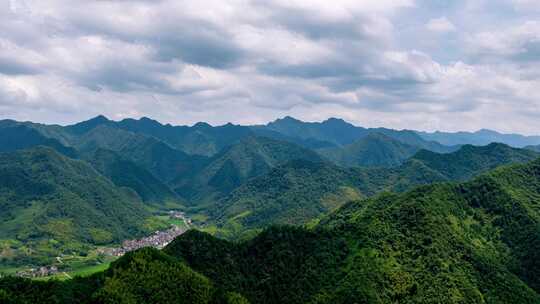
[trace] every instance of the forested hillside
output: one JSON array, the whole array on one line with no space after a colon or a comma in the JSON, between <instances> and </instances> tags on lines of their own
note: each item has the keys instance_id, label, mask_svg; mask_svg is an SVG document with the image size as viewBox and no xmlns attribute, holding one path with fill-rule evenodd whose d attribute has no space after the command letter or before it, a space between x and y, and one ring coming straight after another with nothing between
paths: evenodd
<instances>
[{"instance_id":1,"label":"forested hillside","mask_svg":"<svg viewBox=\"0 0 540 304\"><path fill-rule=\"evenodd\" d=\"M154 120L144 117L138 120L132 119L126 119L117 122L110 120L103 116L99 116L89 120L65 128L69 133L82 134L87 133L96 127L103 126L126 131L148 137L153 137L187 154L207 156L212 156L231 144L243 138L255 135L248 127L229 124L221 126L214 127L204 123L198 123L193 126L178 126L164 125Z\"/></svg>"},{"instance_id":2,"label":"forested hillside","mask_svg":"<svg viewBox=\"0 0 540 304\"><path fill-rule=\"evenodd\" d=\"M407 144L387 136L380 133L372 133L350 144L340 147L317 149L319 153L328 159L339 165L347 167L390 167L399 165L419 151L420 147Z\"/></svg>"},{"instance_id":3,"label":"forested hillside","mask_svg":"<svg viewBox=\"0 0 540 304\"><path fill-rule=\"evenodd\" d=\"M540 159L531 163L501 167L468 182L430 185L401 194L385 193L366 200L350 202L325 218L312 228L276 227L267 229L253 239L237 243L231 243L197 231L191 231L181 236L159 253L153 250L143 250L123 257L106 272L89 277L58 284L9 279L0 280L0 296L9 299L33 299L34 303L62 295L66 297L60 303L87 303L90 298L100 304L111 298L136 301L146 294L150 303L166 302L181 294L194 303L204 303L233 298L242 303L349 303L540 303L540 266L538 254L540 247L540 207ZM17 292L23 289L32 291L22 294Z\"/></svg>"},{"instance_id":4,"label":"forested hillside","mask_svg":"<svg viewBox=\"0 0 540 304\"><path fill-rule=\"evenodd\" d=\"M512 166L499 169L466 183L426 186L400 195L384 194L367 200L350 203L325 219L310 232L292 229L271 229L250 241L235 245L193 233L182 236L167 248L164 252L185 258L189 265L229 289L238 290L250 300L259 303L390 303L395 301L417 303L437 302L442 303L539 303L538 274L540 270L537 255L540 239L538 206L540 195L540 160L530 164ZM291 289L278 286L294 286L302 295L297 299ZM251 281L250 276L260 277Z\"/></svg>"},{"instance_id":5,"label":"forested hillside","mask_svg":"<svg viewBox=\"0 0 540 304\"><path fill-rule=\"evenodd\" d=\"M392 168L342 168L325 162L296 161L285 164L276 168L269 173L250 180L239 187L228 196L220 200L216 208L210 211L211 217L220 229L220 236L236 238L251 234L271 224L305 224L319 217L353 199L368 197L384 191L403 192L416 186L448 181L463 181L501 165L512 163L523 163L536 159L540 154L522 149L517 149L501 144L494 144L483 147L465 146L456 152L445 154L422 151L400 166Z\"/></svg>"},{"instance_id":6,"label":"forested hillside","mask_svg":"<svg viewBox=\"0 0 540 304\"><path fill-rule=\"evenodd\" d=\"M117 188L112 182L100 175L87 163L65 157L51 148L39 147L32 149L0 154L0 238L4 252L1 257L3 263L46 263L32 259L48 258L61 252L78 252L83 253L88 250L87 244L105 244L143 234L143 222L149 215L140 199L134 192Z\"/></svg>"},{"instance_id":7,"label":"forested hillside","mask_svg":"<svg viewBox=\"0 0 540 304\"><path fill-rule=\"evenodd\" d=\"M155 177L150 172L133 162L121 156L119 153L104 149L100 148L89 153L83 157L86 160L100 173L111 180L116 185L120 187L125 187L133 189L146 203L158 205L177 202L179 199L177 194L172 191L169 187Z\"/></svg>"},{"instance_id":8,"label":"forested hillside","mask_svg":"<svg viewBox=\"0 0 540 304\"><path fill-rule=\"evenodd\" d=\"M501 165L528 162L540 156L538 152L496 144L478 147L466 145L458 149L423 140L415 133L380 128L370 129L353 126L341 120L333 119L320 123L306 123L289 118L263 126L244 127L231 125L216 127L201 123L190 127L164 125L149 119L112 121L103 116L71 126L47 125L9 121L0 121L2 151L11 151L0 155L0 229L0 260L4 269L32 268L50 264L56 256L69 256L85 265L102 265L103 257L98 254L97 246L115 246L125 240L145 235L179 221L166 220L164 214L182 212L193 219L193 226L227 240L248 241L271 225L293 225L309 228L309 238L318 234L329 213L348 211L350 201L371 202L383 192L401 193L418 186L436 183L465 181ZM243 282L241 289L219 286L220 279L192 266L207 277L222 297L230 291L241 293L253 302L257 292ZM312 287L309 296L334 299L340 296ZM356 249L350 245L358 241L340 234L351 252ZM297 232L281 231L292 238L307 231L301 228ZM333 232L326 235L330 245L334 243ZM272 230L263 235L274 238ZM301 278L317 286L310 278ZM421 148L431 146L432 152ZM381 224L387 219L377 219Z\"/></svg>"},{"instance_id":9,"label":"forested hillside","mask_svg":"<svg viewBox=\"0 0 540 304\"><path fill-rule=\"evenodd\" d=\"M220 200L215 208L209 212L211 217L219 227L219 236L229 238L244 238L270 225L275 224L303 225L340 206L345 202L363 197L361 180L352 172L328 163L298 160L289 162L274 169L269 173L253 179L241 186L224 199Z\"/></svg>"},{"instance_id":10,"label":"forested hillside","mask_svg":"<svg viewBox=\"0 0 540 304\"><path fill-rule=\"evenodd\" d=\"M34 147L39 145L50 147L67 156L76 157L77 153L73 148L70 148L63 145L57 140L53 138L46 137L36 130L25 125L12 121L6 120L8 121L0 121L0 152L9 152Z\"/></svg>"},{"instance_id":11,"label":"forested hillside","mask_svg":"<svg viewBox=\"0 0 540 304\"><path fill-rule=\"evenodd\" d=\"M289 161L301 159L316 162L323 162L322 158L313 151L287 142L261 137L248 137L228 147L218 154L208 160L207 164L192 177L183 175L172 182L178 193L182 194L195 202L207 203L218 200L252 178L266 174L273 168Z\"/></svg>"}]
</instances>

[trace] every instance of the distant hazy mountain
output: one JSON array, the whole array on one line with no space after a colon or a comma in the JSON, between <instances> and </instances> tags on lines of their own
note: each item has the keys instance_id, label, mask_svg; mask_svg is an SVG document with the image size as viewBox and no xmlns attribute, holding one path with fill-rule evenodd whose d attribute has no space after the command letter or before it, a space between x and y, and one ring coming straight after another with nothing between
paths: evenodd
<instances>
[{"instance_id":1,"label":"distant hazy mountain","mask_svg":"<svg viewBox=\"0 0 540 304\"><path fill-rule=\"evenodd\" d=\"M317 151L322 155L333 162L342 166L351 167L359 166L370 167L388 167L400 165L405 160L409 158L421 149L417 146L409 145L381 133L371 133L345 146L339 147L318 149Z\"/></svg>"},{"instance_id":2,"label":"distant hazy mountain","mask_svg":"<svg viewBox=\"0 0 540 304\"><path fill-rule=\"evenodd\" d=\"M163 182L167 183L181 176L187 177L195 174L206 161L206 157L201 156L189 155L153 137L127 131L108 125L101 125L81 135L73 141L74 146L81 151L93 151L100 148L111 150L132 161L146 169Z\"/></svg>"},{"instance_id":3,"label":"distant hazy mountain","mask_svg":"<svg viewBox=\"0 0 540 304\"><path fill-rule=\"evenodd\" d=\"M534 151L539 152L540 152L540 145L536 145L538 146L528 146L524 148L530 150Z\"/></svg>"},{"instance_id":4,"label":"distant hazy mountain","mask_svg":"<svg viewBox=\"0 0 540 304\"><path fill-rule=\"evenodd\" d=\"M331 118L322 122L304 122L288 116L282 119L279 119L266 125L252 127L255 132L260 132L262 130L278 132L289 137L304 140L313 140L319 142L320 148L330 147L330 144L337 146L341 146L350 144L370 134L376 133L385 135L401 142L407 144L420 148L443 153L453 151L458 147L449 147L433 141L425 140L413 131L405 130L395 130L383 128L373 128L371 129L355 126L341 119ZM329 143L324 145L321 143Z\"/></svg>"},{"instance_id":5,"label":"distant hazy mountain","mask_svg":"<svg viewBox=\"0 0 540 304\"><path fill-rule=\"evenodd\" d=\"M491 130L483 129L476 132L458 132L454 133L442 132L436 132L432 133L424 132L417 132L424 140L436 141L444 145L462 145L466 144L477 145L486 145L495 142L503 143L515 147L523 147L531 145L540 145L540 136L525 136L518 134L502 134Z\"/></svg>"},{"instance_id":6,"label":"distant hazy mountain","mask_svg":"<svg viewBox=\"0 0 540 304\"><path fill-rule=\"evenodd\" d=\"M361 127L357 127L340 119L331 118L323 122L304 122L289 116L269 123L263 126L254 126L254 130L261 129L270 130L278 132L291 138L310 139L314 139L331 143L337 145L343 145L351 143L360 138L367 135L370 132L366 129Z\"/></svg>"},{"instance_id":7,"label":"distant hazy mountain","mask_svg":"<svg viewBox=\"0 0 540 304\"><path fill-rule=\"evenodd\" d=\"M135 193L118 188L110 181L98 173L85 162L68 158L48 147L38 147L30 149L0 154L0 239L23 241L26 247L38 251L32 256L37 257L40 253L67 252L83 250L82 243L100 244L112 242L135 236L143 232L142 224L148 215L141 200Z\"/></svg>"},{"instance_id":8,"label":"distant hazy mountain","mask_svg":"<svg viewBox=\"0 0 540 304\"><path fill-rule=\"evenodd\" d=\"M48 146L65 155L72 157L76 157L77 153L73 148L67 147L62 144L57 140L53 138L49 138L45 136L38 131L26 125L14 121L4 120L0 122L0 152L7 152L39 146Z\"/></svg>"},{"instance_id":9,"label":"distant hazy mountain","mask_svg":"<svg viewBox=\"0 0 540 304\"><path fill-rule=\"evenodd\" d=\"M121 121L112 121L103 116L98 117L67 127L68 130L77 134L83 134L99 126L107 126L135 133L153 137L162 141L177 149L189 154L208 156L212 156L225 147L247 136L253 135L253 132L247 127L230 124L214 127L204 123L199 123L192 126L178 126L164 125L154 120L144 117L140 119L125 119Z\"/></svg>"}]
</instances>

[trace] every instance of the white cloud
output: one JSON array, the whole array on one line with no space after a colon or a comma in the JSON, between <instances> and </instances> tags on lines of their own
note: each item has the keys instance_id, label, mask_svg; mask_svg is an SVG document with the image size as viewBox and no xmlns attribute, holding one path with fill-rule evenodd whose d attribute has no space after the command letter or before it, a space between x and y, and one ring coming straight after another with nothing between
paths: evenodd
<instances>
[{"instance_id":1,"label":"white cloud","mask_svg":"<svg viewBox=\"0 0 540 304\"><path fill-rule=\"evenodd\" d=\"M445 17L439 17L441 18L430 19L426 25L426 28L430 31L443 33L456 31L456 26Z\"/></svg>"},{"instance_id":2,"label":"white cloud","mask_svg":"<svg viewBox=\"0 0 540 304\"><path fill-rule=\"evenodd\" d=\"M522 11L540 11L540 5L537 0L510 0L511 2L517 10Z\"/></svg>"},{"instance_id":3,"label":"white cloud","mask_svg":"<svg viewBox=\"0 0 540 304\"><path fill-rule=\"evenodd\" d=\"M488 56L494 56L510 58L527 61L532 60L540 60L540 22L536 21L528 21L519 25L510 27L500 30L485 31L474 34L467 39L467 43L472 53Z\"/></svg>"},{"instance_id":4,"label":"white cloud","mask_svg":"<svg viewBox=\"0 0 540 304\"><path fill-rule=\"evenodd\" d=\"M52 122L72 122L101 113L114 118L130 116L150 116L170 123L192 123L199 120L215 123L260 123L288 114L315 121L336 115L367 126L456 129L488 127L534 133L540 126L533 114L540 114L539 103L540 97L535 88L539 87L540 33L538 22L508 19L496 24L485 20L505 14L487 1L460 1L447 5L408 0L346 0L326 1L242 0L220 1L127 0L115 1L18 0L6 3L6 10L0 10L0 117ZM534 6L534 1L504 0L520 9ZM435 53L428 45L445 46ZM465 15L474 8L475 19ZM412 35L401 35L406 30L413 31ZM510 117L516 122L503 124ZM452 35L433 35L450 31ZM455 47L448 49L449 40Z\"/></svg>"}]
</instances>

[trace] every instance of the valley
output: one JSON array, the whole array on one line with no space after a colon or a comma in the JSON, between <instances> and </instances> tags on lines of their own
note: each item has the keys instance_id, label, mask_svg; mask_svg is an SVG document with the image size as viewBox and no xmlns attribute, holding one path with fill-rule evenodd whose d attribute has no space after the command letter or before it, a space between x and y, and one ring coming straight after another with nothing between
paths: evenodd
<instances>
[{"instance_id":1,"label":"valley","mask_svg":"<svg viewBox=\"0 0 540 304\"><path fill-rule=\"evenodd\" d=\"M56 257L52 264L35 266L37 268L29 268L13 267L5 269L0 268L0 277L3 275L14 275L22 278L45 279L71 279L76 276L87 276L100 271L107 269L110 263L129 252L137 250L146 247L161 249L165 247L177 237L184 233L190 228L191 220L185 216L184 212L176 211L170 211L165 215L155 216L166 221L172 225L167 230L155 231L150 235L137 239L131 239L122 241L120 246L116 247L108 247L100 246L93 248L83 256L71 255L64 255Z\"/></svg>"}]
</instances>

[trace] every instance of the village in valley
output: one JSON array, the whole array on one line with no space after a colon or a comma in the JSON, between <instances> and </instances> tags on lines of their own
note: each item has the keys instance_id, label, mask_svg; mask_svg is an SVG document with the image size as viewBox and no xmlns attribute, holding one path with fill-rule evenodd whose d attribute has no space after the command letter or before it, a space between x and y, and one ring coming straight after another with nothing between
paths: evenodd
<instances>
[{"instance_id":1,"label":"village in valley","mask_svg":"<svg viewBox=\"0 0 540 304\"><path fill-rule=\"evenodd\" d=\"M131 251L146 247L153 247L161 250L177 237L187 231L192 224L191 219L186 217L185 213L178 211L169 211L167 215L170 220L181 220L184 224L182 227L172 224L169 229L161 231L155 231L152 235L137 239L123 241L120 247L103 247L97 249L98 254L113 257L120 257ZM36 278L53 276L62 273L69 277L69 275L61 270L57 265L50 265L48 266L41 266L41 267L18 271L15 276L27 278ZM57 260L62 264L61 258L57 256Z\"/></svg>"}]
</instances>

